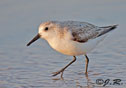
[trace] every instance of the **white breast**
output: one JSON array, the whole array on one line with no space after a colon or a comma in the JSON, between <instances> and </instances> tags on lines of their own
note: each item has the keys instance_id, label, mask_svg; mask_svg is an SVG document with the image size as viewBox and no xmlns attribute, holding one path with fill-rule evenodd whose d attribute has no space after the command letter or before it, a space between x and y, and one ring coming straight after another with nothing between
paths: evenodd
<instances>
[{"instance_id":1,"label":"white breast","mask_svg":"<svg viewBox=\"0 0 126 88\"><path fill-rule=\"evenodd\" d=\"M87 53L94 49L99 42L104 39L105 36L102 36L94 39L92 39L85 43L81 43L68 39L52 38L54 39L48 40L48 42L52 48L61 53L67 55L73 56L82 55Z\"/></svg>"}]
</instances>

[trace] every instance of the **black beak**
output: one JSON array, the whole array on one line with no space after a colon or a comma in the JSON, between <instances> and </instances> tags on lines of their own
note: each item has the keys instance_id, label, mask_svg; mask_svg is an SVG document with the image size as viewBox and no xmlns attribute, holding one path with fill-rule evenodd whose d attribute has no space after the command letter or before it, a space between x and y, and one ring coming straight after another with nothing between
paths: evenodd
<instances>
[{"instance_id":1,"label":"black beak","mask_svg":"<svg viewBox=\"0 0 126 88\"><path fill-rule=\"evenodd\" d=\"M41 37L40 36L39 34L38 34L26 45L28 46L34 42Z\"/></svg>"}]
</instances>

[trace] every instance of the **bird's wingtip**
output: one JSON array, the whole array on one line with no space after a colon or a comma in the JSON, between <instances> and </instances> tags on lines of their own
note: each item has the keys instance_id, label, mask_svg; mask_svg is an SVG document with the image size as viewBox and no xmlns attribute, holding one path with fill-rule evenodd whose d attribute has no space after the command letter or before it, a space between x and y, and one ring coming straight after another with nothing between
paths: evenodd
<instances>
[{"instance_id":1,"label":"bird's wingtip","mask_svg":"<svg viewBox=\"0 0 126 88\"><path fill-rule=\"evenodd\" d=\"M26 46L28 46L26 47L30 46L30 44L29 42Z\"/></svg>"},{"instance_id":2,"label":"bird's wingtip","mask_svg":"<svg viewBox=\"0 0 126 88\"><path fill-rule=\"evenodd\" d=\"M119 24L115 24L111 26L117 26L115 27L119 26Z\"/></svg>"},{"instance_id":3,"label":"bird's wingtip","mask_svg":"<svg viewBox=\"0 0 126 88\"><path fill-rule=\"evenodd\" d=\"M118 28L116 27L120 25L119 24L115 24L110 26L112 27L109 29L113 29Z\"/></svg>"}]
</instances>

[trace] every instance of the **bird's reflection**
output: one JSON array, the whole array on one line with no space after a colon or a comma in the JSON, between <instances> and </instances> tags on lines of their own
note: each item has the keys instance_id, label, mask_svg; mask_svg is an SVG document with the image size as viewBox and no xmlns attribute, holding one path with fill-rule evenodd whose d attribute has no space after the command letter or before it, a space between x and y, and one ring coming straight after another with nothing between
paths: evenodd
<instances>
[{"instance_id":1,"label":"bird's reflection","mask_svg":"<svg viewBox=\"0 0 126 88\"><path fill-rule=\"evenodd\" d=\"M88 76L89 75L85 75L87 82L87 88L93 88L94 87L94 83L92 81Z\"/></svg>"},{"instance_id":2,"label":"bird's reflection","mask_svg":"<svg viewBox=\"0 0 126 88\"><path fill-rule=\"evenodd\" d=\"M81 77L86 80L86 84L85 81L83 84L78 81L80 80L75 80L74 78L73 80L71 79L67 79L66 77L66 79L62 77L58 78L54 78L51 80L54 80L54 82L59 81L61 81L65 84L69 84L69 82L70 81L71 81L70 84L72 81L75 85L76 83L76 88L94 88L94 84L88 75L84 75L86 76Z\"/></svg>"},{"instance_id":3,"label":"bird's reflection","mask_svg":"<svg viewBox=\"0 0 126 88\"><path fill-rule=\"evenodd\" d=\"M94 88L94 84L93 83L89 77L88 74L85 74L85 77L87 81L85 85L82 85L78 82L76 82L76 84L77 88Z\"/></svg>"},{"instance_id":4,"label":"bird's reflection","mask_svg":"<svg viewBox=\"0 0 126 88\"><path fill-rule=\"evenodd\" d=\"M56 81L59 80L64 80L64 77L59 77L61 78L53 78L52 80Z\"/></svg>"}]
</instances>

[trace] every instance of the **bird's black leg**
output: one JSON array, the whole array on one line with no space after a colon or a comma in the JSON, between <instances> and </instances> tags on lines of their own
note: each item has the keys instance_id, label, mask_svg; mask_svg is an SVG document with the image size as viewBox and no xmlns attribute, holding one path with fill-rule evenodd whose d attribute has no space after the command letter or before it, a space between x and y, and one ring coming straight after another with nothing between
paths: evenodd
<instances>
[{"instance_id":1,"label":"bird's black leg","mask_svg":"<svg viewBox=\"0 0 126 88\"><path fill-rule=\"evenodd\" d=\"M88 74L87 70L88 72L88 67L89 59L85 53L86 60L84 61L86 61L85 64L85 74L87 75Z\"/></svg>"},{"instance_id":2,"label":"bird's black leg","mask_svg":"<svg viewBox=\"0 0 126 88\"><path fill-rule=\"evenodd\" d=\"M64 70L74 62L76 61L76 57L74 56L73 55L73 60L67 65L65 67L58 71L53 73L53 76L55 76L61 73L61 78L62 78Z\"/></svg>"}]
</instances>

